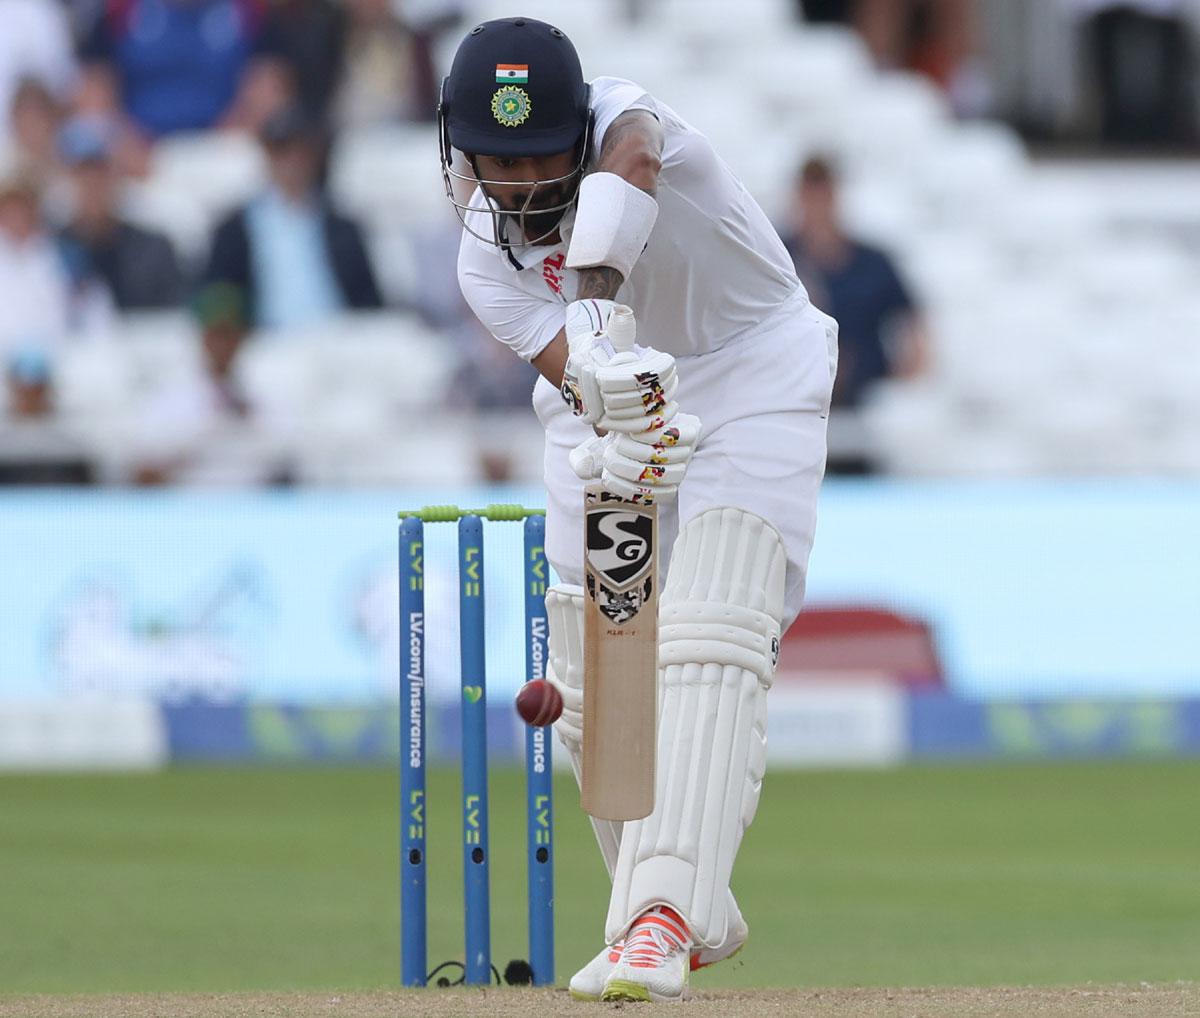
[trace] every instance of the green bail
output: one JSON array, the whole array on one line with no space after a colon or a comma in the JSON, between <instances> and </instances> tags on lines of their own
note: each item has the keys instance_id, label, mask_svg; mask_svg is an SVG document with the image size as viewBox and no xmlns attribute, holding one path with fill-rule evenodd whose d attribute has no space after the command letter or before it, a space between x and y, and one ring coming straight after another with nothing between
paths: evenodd
<instances>
[{"instance_id":1,"label":"green bail","mask_svg":"<svg viewBox=\"0 0 1200 1018\"><path fill-rule=\"evenodd\" d=\"M481 509L463 509L453 505L439 505L427 506L417 510L404 510L399 513L399 518L415 517L427 523L446 522L455 522L466 516L477 516L490 521L501 522L519 522L531 516L545 516L545 509L529 508L514 504L493 504Z\"/></svg>"}]
</instances>

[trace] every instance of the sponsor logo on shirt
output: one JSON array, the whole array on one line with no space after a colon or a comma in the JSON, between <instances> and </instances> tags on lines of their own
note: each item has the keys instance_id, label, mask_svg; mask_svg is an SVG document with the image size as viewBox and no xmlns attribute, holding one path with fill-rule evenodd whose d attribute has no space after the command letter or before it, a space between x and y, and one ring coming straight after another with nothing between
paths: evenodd
<instances>
[{"instance_id":1,"label":"sponsor logo on shirt","mask_svg":"<svg viewBox=\"0 0 1200 1018\"><path fill-rule=\"evenodd\" d=\"M557 295L561 297L562 293L563 276L562 272L565 261L565 252L561 252L548 256L542 261L542 273L547 286Z\"/></svg>"}]
</instances>

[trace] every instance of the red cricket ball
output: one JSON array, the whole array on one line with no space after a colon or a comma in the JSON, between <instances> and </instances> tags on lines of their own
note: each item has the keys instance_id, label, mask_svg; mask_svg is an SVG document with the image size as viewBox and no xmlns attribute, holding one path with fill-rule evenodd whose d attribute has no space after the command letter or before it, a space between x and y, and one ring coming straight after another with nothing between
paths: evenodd
<instances>
[{"instance_id":1,"label":"red cricket ball","mask_svg":"<svg viewBox=\"0 0 1200 1018\"><path fill-rule=\"evenodd\" d=\"M516 710L525 722L536 727L550 725L560 717L563 709L562 695L554 685L544 679L537 679L526 683L519 691L516 698Z\"/></svg>"}]
</instances>

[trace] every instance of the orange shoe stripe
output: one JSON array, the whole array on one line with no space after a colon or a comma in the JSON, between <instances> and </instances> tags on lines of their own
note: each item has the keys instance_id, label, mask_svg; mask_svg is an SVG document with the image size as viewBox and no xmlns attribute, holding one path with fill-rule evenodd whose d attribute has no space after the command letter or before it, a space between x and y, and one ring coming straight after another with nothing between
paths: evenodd
<instances>
[{"instance_id":1,"label":"orange shoe stripe","mask_svg":"<svg viewBox=\"0 0 1200 1018\"><path fill-rule=\"evenodd\" d=\"M641 928L652 926L658 927L668 933L671 937L679 942L680 946L684 946L689 938L685 927L671 921L667 916L652 914L641 918L635 928L635 933Z\"/></svg>"}]
</instances>

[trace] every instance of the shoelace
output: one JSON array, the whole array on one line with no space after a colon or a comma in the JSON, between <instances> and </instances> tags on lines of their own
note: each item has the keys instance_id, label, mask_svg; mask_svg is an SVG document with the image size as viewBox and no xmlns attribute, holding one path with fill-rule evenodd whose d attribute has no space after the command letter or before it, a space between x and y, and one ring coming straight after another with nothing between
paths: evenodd
<instances>
[{"instance_id":1,"label":"shoelace","mask_svg":"<svg viewBox=\"0 0 1200 1018\"><path fill-rule=\"evenodd\" d=\"M691 946L689 934L685 923L676 911L666 906L659 906L637 919L627 936L621 958L633 968L655 968L660 966L670 954L680 951L689 951Z\"/></svg>"}]
</instances>

